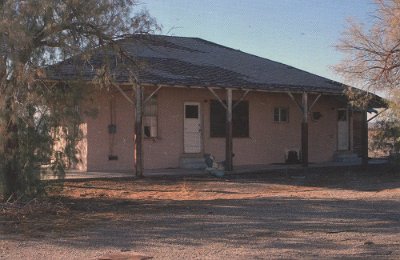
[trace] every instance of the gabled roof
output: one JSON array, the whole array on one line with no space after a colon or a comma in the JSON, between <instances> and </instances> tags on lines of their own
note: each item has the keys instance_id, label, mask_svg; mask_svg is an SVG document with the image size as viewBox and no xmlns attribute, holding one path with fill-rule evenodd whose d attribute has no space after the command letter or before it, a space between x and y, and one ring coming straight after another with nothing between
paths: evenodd
<instances>
[{"instance_id":1,"label":"gabled roof","mask_svg":"<svg viewBox=\"0 0 400 260\"><path fill-rule=\"evenodd\" d=\"M156 84L164 84L174 86L225 87L255 89L269 91L307 91L331 94L342 94L347 86L317 75L277 62L263 58L197 38L178 37L172 36L154 35L150 36L134 36L117 41L127 54L137 61L140 65L136 72L141 83ZM121 83L128 82L128 74L122 65L123 61L112 49L103 47L96 49L89 62L81 64L78 68L72 59L47 68L47 77L54 80L70 80L79 79L90 80L96 75L96 69L100 68L106 58L113 64L111 69L117 81Z\"/></svg>"}]
</instances>

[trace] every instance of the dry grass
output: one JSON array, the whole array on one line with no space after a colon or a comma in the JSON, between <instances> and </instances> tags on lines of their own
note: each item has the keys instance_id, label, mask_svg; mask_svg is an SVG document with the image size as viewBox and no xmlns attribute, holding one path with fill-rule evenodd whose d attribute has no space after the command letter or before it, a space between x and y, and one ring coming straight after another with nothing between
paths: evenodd
<instances>
[{"instance_id":1,"label":"dry grass","mask_svg":"<svg viewBox=\"0 0 400 260\"><path fill-rule=\"evenodd\" d=\"M24 218L6 214L2 215L3 240L0 240L0 257L11 258L21 255L52 259L54 252L64 253L63 259L100 257L124 252L164 259L189 258L208 259L301 258L352 257L400 258L400 240L398 236L400 229L400 178L398 173L379 169L368 172L342 169L319 172L294 172L286 174L273 173L254 175L231 176L221 179L207 177L185 178L152 178L137 180L113 180L71 181L65 182L62 191L56 183L48 187L50 198L45 201L33 201L26 205L17 206L18 214ZM20 240L32 241L22 249L18 245ZM40 247L43 254L34 253ZM16 206L8 205L7 211Z\"/></svg>"}]
</instances>

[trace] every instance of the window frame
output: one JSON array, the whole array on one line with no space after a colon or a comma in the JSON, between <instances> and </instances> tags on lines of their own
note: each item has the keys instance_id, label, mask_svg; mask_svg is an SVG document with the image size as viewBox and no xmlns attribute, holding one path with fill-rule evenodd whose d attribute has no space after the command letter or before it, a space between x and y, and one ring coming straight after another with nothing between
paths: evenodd
<instances>
[{"instance_id":1,"label":"window frame","mask_svg":"<svg viewBox=\"0 0 400 260\"><path fill-rule=\"evenodd\" d=\"M290 119L289 114L290 112L289 107L285 106L277 106L273 108L272 118L274 123L288 123ZM282 115L281 111L284 110L286 111L286 120L282 120ZM277 108L278 110L278 120L275 119L275 112Z\"/></svg>"},{"instance_id":2,"label":"window frame","mask_svg":"<svg viewBox=\"0 0 400 260\"><path fill-rule=\"evenodd\" d=\"M142 119L143 125L143 138L146 139L154 139L159 138L159 110L158 97L157 95L153 95L148 101L145 105L144 103ZM153 136L151 135L152 131L152 123L150 123L150 136L147 136L145 132L145 127L147 127L146 122L146 118L153 118L151 117L155 117L155 136ZM155 103L155 108L154 115L146 115L146 108L149 106L154 105L152 102L156 102ZM149 119L150 121L152 120L150 119Z\"/></svg>"},{"instance_id":3,"label":"window frame","mask_svg":"<svg viewBox=\"0 0 400 260\"><path fill-rule=\"evenodd\" d=\"M250 102L247 100L242 100L238 105L232 112L232 138L250 138ZM215 99L210 100L209 111L209 138L226 138L226 111L219 101ZM244 129L239 131L237 125L243 125L243 121L238 122L240 115L234 113L242 105L246 103L247 117L245 127ZM219 112L221 112L224 114L216 116L220 118L220 120L218 120L219 128L216 130L215 126L212 125L215 120L216 119L212 120L216 113L213 113L213 106L218 106ZM233 101L234 105L237 101ZM244 134L241 134L242 130Z\"/></svg>"}]
</instances>

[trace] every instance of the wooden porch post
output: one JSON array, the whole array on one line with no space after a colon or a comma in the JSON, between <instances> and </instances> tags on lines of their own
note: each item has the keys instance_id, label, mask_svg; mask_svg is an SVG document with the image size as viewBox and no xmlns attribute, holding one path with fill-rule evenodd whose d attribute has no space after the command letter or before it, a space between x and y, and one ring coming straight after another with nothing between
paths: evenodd
<instances>
[{"instance_id":1,"label":"wooden porch post","mask_svg":"<svg viewBox=\"0 0 400 260\"><path fill-rule=\"evenodd\" d=\"M362 126L361 127L362 131L361 138L361 144L362 164L363 166L367 166L368 164L368 127L367 112L368 111L364 110L362 112L362 118L361 122Z\"/></svg>"},{"instance_id":2,"label":"wooden porch post","mask_svg":"<svg viewBox=\"0 0 400 260\"><path fill-rule=\"evenodd\" d=\"M135 94L135 146L136 150L135 163L135 173L136 177L143 177L143 90L141 85L136 83Z\"/></svg>"},{"instance_id":3,"label":"wooden porch post","mask_svg":"<svg viewBox=\"0 0 400 260\"><path fill-rule=\"evenodd\" d=\"M354 130L353 121L353 111L351 106L348 106L347 110L348 118L348 150L352 152L353 152L354 148L353 141L353 128Z\"/></svg>"},{"instance_id":4,"label":"wooden porch post","mask_svg":"<svg viewBox=\"0 0 400 260\"><path fill-rule=\"evenodd\" d=\"M308 96L306 92L303 92L302 97L302 106L303 118L301 126L301 144L302 160L302 164L304 167L308 167L308 111Z\"/></svg>"},{"instance_id":5,"label":"wooden porch post","mask_svg":"<svg viewBox=\"0 0 400 260\"><path fill-rule=\"evenodd\" d=\"M232 111L243 101L250 91L251 90L245 90L245 91L240 98L235 104L233 104L232 95L233 90L231 88L227 88L226 91L226 105L225 103L217 94L211 87L207 87L209 90L216 98L225 109L226 113L226 137L225 164L225 170L228 171L232 171L233 169L233 135L232 128L233 130L232 121Z\"/></svg>"},{"instance_id":6,"label":"wooden porch post","mask_svg":"<svg viewBox=\"0 0 400 260\"><path fill-rule=\"evenodd\" d=\"M308 104L308 94L304 91L302 95L302 103L300 104L295 98L291 92L287 92L287 93L291 99L295 102L301 111L302 113L301 134L301 148L302 160L302 164L304 167L308 167L308 117L310 112L321 96L321 94L317 95L313 102L312 102L310 106Z\"/></svg>"},{"instance_id":7,"label":"wooden porch post","mask_svg":"<svg viewBox=\"0 0 400 260\"><path fill-rule=\"evenodd\" d=\"M225 155L226 169L224 170L231 171L233 170L233 145L232 124L232 89L228 88L227 91L227 100L226 121L226 157Z\"/></svg>"}]
</instances>

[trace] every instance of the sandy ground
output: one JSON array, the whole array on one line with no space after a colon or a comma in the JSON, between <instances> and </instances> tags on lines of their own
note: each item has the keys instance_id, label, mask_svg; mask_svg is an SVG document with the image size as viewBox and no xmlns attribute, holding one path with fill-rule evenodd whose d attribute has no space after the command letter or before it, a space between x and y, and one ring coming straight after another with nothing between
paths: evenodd
<instances>
[{"instance_id":1,"label":"sandy ground","mask_svg":"<svg viewBox=\"0 0 400 260\"><path fill-rule=\"evenodd\" d=\"M328 171L273 173L231 176L221 179L210 177L163 177L138 180L117 180L66 182L62 191L58 193L58 183L49 186L50 202L54 209L46 210L34 209L30 213L17 216L3 214L0 219L0 258L9 259L150 259L220 259L313 258L351 258L400 259L400 173L377 169L367 172L342 169Z\"/></svg>"}]
</instances>

